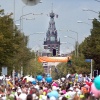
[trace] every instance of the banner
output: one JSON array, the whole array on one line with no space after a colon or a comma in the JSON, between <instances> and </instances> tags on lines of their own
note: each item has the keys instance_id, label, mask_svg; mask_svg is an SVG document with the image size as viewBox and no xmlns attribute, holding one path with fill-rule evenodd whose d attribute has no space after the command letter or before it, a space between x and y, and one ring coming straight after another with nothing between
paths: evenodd
<instances>
[{"instance_id":1,"label":"banner","mask_svg":"<svg viewBox=\"0 0 100 100\"><path fill-rule=\"evenodd\" d=\"M38 61L41 62L69 62L67 61L71 59L71 57L70 56L66 57L48 57L44 56L46 57L38 57Z\"/></svg>"}]
</instances>

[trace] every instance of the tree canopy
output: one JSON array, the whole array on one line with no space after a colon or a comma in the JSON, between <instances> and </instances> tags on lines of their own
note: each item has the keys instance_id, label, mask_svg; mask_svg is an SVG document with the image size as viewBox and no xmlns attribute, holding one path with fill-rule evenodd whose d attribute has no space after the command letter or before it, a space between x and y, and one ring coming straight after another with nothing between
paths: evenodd
<instances>
[{"instance_id":1,"label":"tree canopy","mask_svg":"<svg viewBox=\"0 0 100 100\"><path fill-rule=\"evenodd\" d=\"M94 64L94 69L96 69L100 70L100 21L99 21L96 19L94 19L93 22L93 29L91 29L91 35L86 38L81 45L81 46L83 49L82 48L82 53L83 53L86 59L93 59L95 66Z\"/></svg>"},{"instance_id":2,"label":"tree canopy","mask_svg":"<svg viewBox=\"0 0 100 100\"><path fill-rule=\"evenodd\" d=\"M6 15L4 14L4 10L1 10L0 13L0 71L2 67L8 67L9 70L8 71L9 75L11 73L13 68L15 68L15 70L19 72L21 70L21 66L23 66L24 70L27 70L27 67L31 64L29 64L31 59L35 59L34 52L31 52L30 48L27 48L28 38L28 37L23 34L25 33L23 33L19 30L18 29L14 22L12 18L12 13L8 15Z\"/></svg>"}]
</instances>

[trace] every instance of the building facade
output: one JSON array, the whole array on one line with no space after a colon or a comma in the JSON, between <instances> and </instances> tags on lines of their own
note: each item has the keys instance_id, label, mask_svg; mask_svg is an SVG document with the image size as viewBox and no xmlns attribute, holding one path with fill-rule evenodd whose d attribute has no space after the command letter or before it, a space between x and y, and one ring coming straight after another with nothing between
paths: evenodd
<instances>
[{"instance_id":1,"label":"building facade","mask_svg":"<svg viewBox=\"0 0 100 100\"><path fill-rule=\"evenodd\" d=\"M55 18L55 13L53 13L53 10L50 14L50 18L49 25L46 35L46 39L44 41L44 49L48 49L52 54L54 49L55 51L56 49L56 54L57 56L60 52L60 38L58 41L57 35L57 31L55 25L54 16Z\"/></svg>"}]
</instances>

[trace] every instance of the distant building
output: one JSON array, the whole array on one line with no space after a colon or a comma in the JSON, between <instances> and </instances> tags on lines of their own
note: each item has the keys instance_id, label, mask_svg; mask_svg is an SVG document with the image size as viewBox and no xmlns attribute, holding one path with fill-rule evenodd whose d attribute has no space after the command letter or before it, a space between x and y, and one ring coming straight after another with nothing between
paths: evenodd
<instances>
[{"instance_id":1,"label":"distant building","mask_svg":"<svg viewBox=\"0 0 100 100\"><path fill-rule=\"evenodd\" d=\"M56 55L59 55L60 51L60 38L58 41L57 36L57 31L55 25L55 20L54 22L55 13L54 15L53 10L50 14L50 20L48 29L46 35L46 39L44 41L44 49L47 49L52 53L55 48L56 52Z\"/></svg>"}]
</instances>

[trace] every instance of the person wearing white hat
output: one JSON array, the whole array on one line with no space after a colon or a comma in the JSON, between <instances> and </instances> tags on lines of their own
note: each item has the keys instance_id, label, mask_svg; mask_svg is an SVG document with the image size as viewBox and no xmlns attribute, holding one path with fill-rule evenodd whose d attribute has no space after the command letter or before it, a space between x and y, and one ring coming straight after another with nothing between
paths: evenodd
<instances>
[{"instance_id":1,"label":"person wearing white hat","mask_svg":"<svg viewBox=\"0 0 100 100\"><path fill-rule=\"evenodd\" d=\"M22 93L20 92L22 92L20 88L18 88L18 89L15 93L15 98L18 99L20 94Z\"/></svg>"},{"instance_id":2,"label":"person wearing white hat","mask_svg":"<svg viewBox=\"0 0 100 100\"><path fill-rule=\"evenodd\" d=\"M19 100L21 99L22 100L26 100L27 96L26 92L27 88L26 87L22 87L22 92L19 96Z\"/></svg>"},{"instance_id":3,"label":"person wearing white hat","mask_svg":"<svg viewBox=\"0 0 100 100\"><path fill-rule=\"evenodd\" d=\"M68 92L66 92L65 97L69 100L73 100L76 94L76 93L73 88L74 87L70 87L68 90Z\"/></svg>"}]
</instances>

